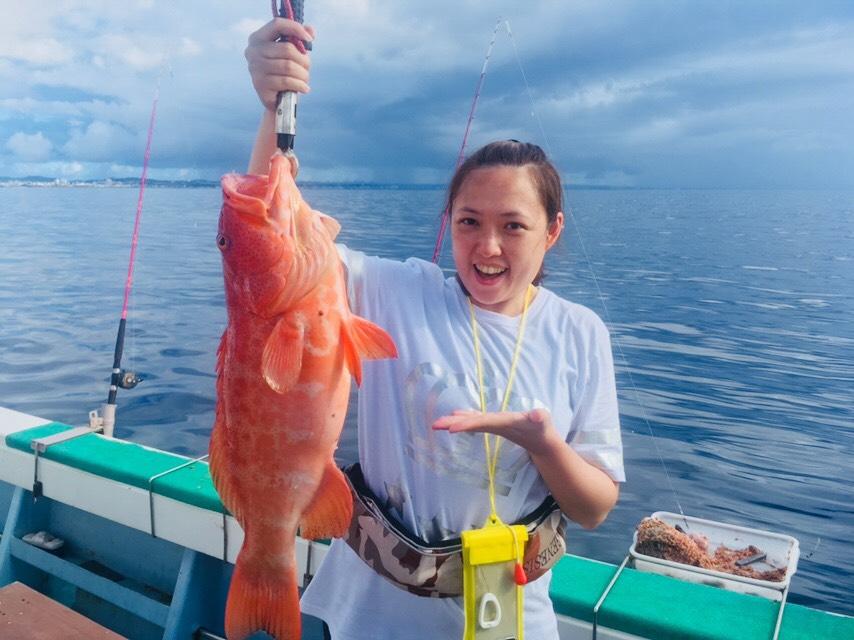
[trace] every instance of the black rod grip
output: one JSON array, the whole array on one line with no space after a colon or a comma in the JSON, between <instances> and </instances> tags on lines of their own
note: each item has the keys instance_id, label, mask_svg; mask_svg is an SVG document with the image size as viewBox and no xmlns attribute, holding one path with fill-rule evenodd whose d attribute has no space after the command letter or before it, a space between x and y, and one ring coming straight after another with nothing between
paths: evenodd
<instances>
[{"instance_id":1,"label":"black rod grip","mask_svg":"<svg viewBox=\"0 0 854 640\"><path fill-rule=\"evenodd\" d=\"M126 326L126 319L121 317L119 325L114 353L113 370L111 377L110 388L108 395L107 403L114 405L116 404L117 387L119 386L120 378L120 371L124 342Z\"/></svg>"},{"instance_id":2,"label":"black rod grip","mask_svg":"<svg viewBox=\"0 0 854 640\"><path fill-rule=\"evenodd\" d=\"M293 12L294 20L302 24L304 21L304 0L291 0L291 8ZM279 12L279 17L286 17L287 13L285 6L284 0L281 0ZM312 43L304 40L303 44L308 51L312 51Z\"/></svg>"},{"instance_id":3,"label":"black rod grip","mask_svg":"<svg viewBox=\"0 0 854 640\"><path fill-rule=\"evenodd\" d=\"M294 18L298 23L303 23L304 19L304 0L291 0L291 6L294 14Z\"/></svg>"}]
</instances>

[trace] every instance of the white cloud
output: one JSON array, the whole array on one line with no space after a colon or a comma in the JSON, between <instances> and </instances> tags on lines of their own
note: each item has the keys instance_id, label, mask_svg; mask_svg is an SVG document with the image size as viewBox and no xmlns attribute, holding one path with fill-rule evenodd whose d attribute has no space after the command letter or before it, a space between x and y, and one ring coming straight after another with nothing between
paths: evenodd
<instances>
[{"instance_id":1,"label":"white cloud","mask_svg":"<svg viewBox=\"0 0 854 640\"><path fill-rule=\"evenodd\" d=\"M30 176L39 175L48 177L57 176L72 178L86 177L87 171L87 166L83 163L74 161L70 162L53 161L44 163L25 162L15 163L12 168L12 175L17 176Z\"/></svg>"},{"instance_id":2,"label":"white cloud","mask_svg":"<svg viewBox=\"0 0 854 640\"><path fill-rule=\"evenodd\" d=\"M199 55L203 50L200 44L194 39L187 37L182 37L180 47L178 51L179 55L194 56Z\"/></svg>"},{"instance_id":3,"label":"white cloud","mask_svg":"<svg viewBox=\"0 0 854 640\"><path fill-rule=\"evenodd\" d=\"M112 123L100 121L95 121L90 123L85 130L74 130L63 148L64 152L70 159L94 161L108 161L114 158L123 156L129 149L133 141L133 135L124 129Z\"/></svg>"},{"instance_id":4,"label":"white cloud","mask_svg":"<svg viewBox=\"0 0 854 640\"><path fill-rule=\"evenodd\" d=\"M634 145L641 146L677 140L685 134L685 129L700 118L701 114L691 112L682 114L677 116L657 117L633 127L629 128L623 132L625 142L630 146Z\"/></svg>"},{"instance_id":5,"label":"white cloud","mask_svg":"<svg viewBox=\"0 0 854 640\"><path fill-rule=\"evenodd\" d=\"M746 38L742 41L729 41L721 48L701 52L681 53L665 58L654 59L606 78L595 79L578 87L569 85L558 89L558 95L542 102L542 109L565 115L623 105L641 99L657 99L678 94L677 84L689 79L696 83L709 80L720 86L752 79L767 86L769 82L798 78L813 78L831 74L854 74L854 35L840 25L808 30L790 30L758 38ZM663 118L649 128L664 132L672 129ZM741 93L743 97L753 98L749 93Z\"/></svg>"},{"instance_id":6,"label":"white cloud","mask_svg":"<svg viewBox=\"0 0 854 640\"><path fill-rule=\"evenodd\" d=\"M230 30L245 39L247 39L249 35L265 24L265 21L253 18L244 18L231 26Z\"/></svg>"},{"instance_id":7,"label":"white cloud","mask_svg":"<svg viewBox=\"0 0 854 640\"><path fill-rule=\"evenodd\" d=\"M147 70L155 68L164 64L166 57L165 53L158 47L152 46L143 46L125 35L111 34L99 39L97 46L97 54L106 58L121 61L133 69L138 70Z\"/></svg>"},{"instance_id":8,"label":"white cloud","mask_svg":"<svg viewBox=\"0 0 854 640\"><path fill-rule=\"evenodd\" d=\"M11 38L0 38L0 58L7 58L41 66L60 65L68 62L74 57L72 49L53 38L24 39L12 36Z\"/></svg>"},{"instance_id":9,"label":"white cloud","mask_svg":"<svg viewBox=\"0 0 854 640\"><path fill-rule=\"evenodd\" d=\"M26 134L22 132L17 132L9 138L5 146L16 156L22 160L29 161L38 161L45 160L50 157L53 146L50 140L44 136L42 132L38 132L34 134Z\"/></svg>"},{"instance_id":10,"label":"white cloud","mask_svg":"<svg viewBox=\"0 0 854 640\"><path fill-rule=\"evenodd\" d=\"M658 85L664 79L651 77L644 74L638 78L610 79L597 80L586 84L576 89L570 89L568 94L549 98L541 101L541 108L545 111L555 112L563 115L567 115L584 111L594 111L621 105L643 97L651 97L654 93L660 95L664 92Z\"/></svg>"},{"instance_id":11,"label":"white cloud","mask_svg":"<svg viewBox=\"0 0 854 640\"><path fill-rule=\"evenodd\" d=\"M165 168L149 167L148 177L152 179L177 180L184 180L203 179L204 177L198 169L182 167L167 167ZM105 175L114 178L140 178L142 170L142 166L111 163L106 166Z\"/></svg>"},{"instance_id":12,"label":"white cloud","mask_svg":"<svg viewBox=\"0 0 854 640\"><path fill-rule=\"evenodd\" d=\"M497 15L508 17L556 159L592 157L590 174L584 166L572 166L581 175L601 177L611 167L634 169L639 162L659 163L668 150L678 149L699 166L733 149L746 148L796 158L798 150L833 151L844 159L853 156L843 147L853 131L846 114L854 99L854 22L846 12L817 8L794 11L790 5L759 19L760 12L733 3L722 20L701 31L702 19L718 11L682 3L585 0L574 1L438 0L429 6L401 0L313 0L306 5L306 18L318 31L312 66L312 94L305 99L301 125L305 176L310 175L312 159L321 169L313 179L350 180L391 179L393 171L354 161L352 151L371 132L370 142L399 157L399 175L434 182L430 158L435 158L441 182L456 157L473 89ZM206 177L244 163L259 111L242 54L248 34L269 20L269 4L91 0L63 0L59 3L17 3L0 24L0 147L9 163L20 157L8 146L16 132L41 132L54 155L83 163L85 175L110 174L110 164L133 167L141 158L156 75L162 80L153 154L176 167L192 167ZM468 149L494 137L516 137L542 142L517 70L513 46L501 28ZM651 36L640 27L665 17L660 34ZM28 147L15 139L25 153L45 153L34 139ZM47 163L39 173L71 170ZM171 73L158 74L168 63ZM607 181L624 180L614 173Z\"/></svg>"},{"instance_id":13,"label":"white cloud","mask_svg":"<svg viewBox=\"0 0 854 640\"><path fill-rule=\"evenodd\" d=\"M85 166L81 163L76 161L64 163L60 164L60 170L63 175L68 176L76 176L81 174L85 170Z\"/></svg>"},{"instance_id":14,"label":"white cloud","mask_svg":"<svg viewBox=\"0 0 854 640\"><path fill-rule=\"evenodd\" d=\"M54 117L67 118L81 115L82 111L79 103L74 103L59 101L45 101L28 97L26 98L14 98L0 99L0 115L0 121L3 117L22 116L30 116L37 113L41 118Z\"/></svg>"}]
</instances>

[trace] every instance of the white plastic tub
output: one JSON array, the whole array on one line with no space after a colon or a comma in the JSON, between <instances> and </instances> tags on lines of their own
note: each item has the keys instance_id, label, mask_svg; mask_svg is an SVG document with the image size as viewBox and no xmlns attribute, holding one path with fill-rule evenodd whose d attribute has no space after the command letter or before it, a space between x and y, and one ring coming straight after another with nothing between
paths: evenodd
<instances>
[{"instance_id":1,"label":"white plastic tub","mask_svg":"<svg viewBox=\"0 0 854 640\"><path fill-rule=\"evenodd\" d=\"M797 539L790 536L677 514L658 511L651 516L673 526L678 524L688 533L696 533L706 536L709 542L708 552L711 556L719 546L724 545L731 549L743 549L752 544L766 554L766 559L749 565L759 572L787 566L784 579L778 582L755 579L678 563L638 553L635 549L637 542L637 530L634 534L633 542L629 551L633 565L637 570L661 574L692 582L714 586L738 592L757 595L773 600L780 601L796 569L799 556L799 544Z\"/></svg>"}]
</instances>

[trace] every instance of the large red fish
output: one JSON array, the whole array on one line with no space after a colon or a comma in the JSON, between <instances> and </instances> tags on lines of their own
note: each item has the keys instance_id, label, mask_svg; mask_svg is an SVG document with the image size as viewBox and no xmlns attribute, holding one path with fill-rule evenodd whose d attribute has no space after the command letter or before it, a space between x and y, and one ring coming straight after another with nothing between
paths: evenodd
<instances>
[{"instance_id":1,"label":"large red fish","mask_svg":"<svg viewBox=\"0 0 854 640\"><path fill-rule=\"evenodd\" d=\"M297 529L304 538L341 537L351 520L352 500L346 480L332 459L347 410L351 374L360 382L362 358L396 357L394 342L381 328L352 314L348 307L342 266L333 242L340 227L333 218L312 210L303 200L291 175L291 163L279 153L271 161L269 176L227 175L222 178L223 197L217 242L222 253L228 321L218 352L216 417L210 445L210 470L221 499L242 526L246 538L236 562L226 608L225 623L228 640L240 640L261 629L280 640L293 640L301 637L295 552Z\"/></svg>"}]
</instances>

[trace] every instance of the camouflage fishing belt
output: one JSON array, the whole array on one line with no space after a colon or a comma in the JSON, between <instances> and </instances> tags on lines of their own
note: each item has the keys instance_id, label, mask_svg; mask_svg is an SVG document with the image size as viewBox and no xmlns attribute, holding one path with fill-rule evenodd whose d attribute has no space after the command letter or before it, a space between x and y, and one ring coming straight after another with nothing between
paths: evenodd
<instances>
[{"instance_id":1,"label":"camouflage fishing belt","mask_svg":"<svg viewBox=\"0 0 854 640\"><path fill-rule=\"evenodd\" d=\"M398 587L418 596L443 598L462 595L463 579L462 547L460 538L430 544L414 536L399 522L380 507L380 501L366 485L360 466L357 462L343 470L353 493L354 510L352 519L344 540L369 567ZM523 565L529 582L545 574L565 553L565 520L553 497L549 497L529 516L516 523L526 525L529 535Z\"/></svg>"}]
</instances>

